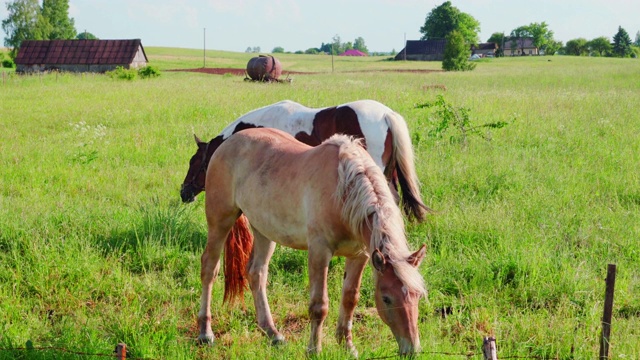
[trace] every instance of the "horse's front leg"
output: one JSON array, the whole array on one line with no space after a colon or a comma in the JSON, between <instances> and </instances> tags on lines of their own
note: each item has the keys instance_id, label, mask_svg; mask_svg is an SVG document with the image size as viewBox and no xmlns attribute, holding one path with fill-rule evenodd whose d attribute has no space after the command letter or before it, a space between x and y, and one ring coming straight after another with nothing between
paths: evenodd
<instances>
[{"instance_id":1,"label":"horse's front leg","mask_svg":"<svg viewBox=\"0 0 640 360\"><path fill-rule=\"evenodd\" d=\"M209 228L207 245L201 257L201 282L202 286L201 301L198 317L199 334L198 341L204 344L212 344L214 340L214 335L211 328L211 294L213 285L215 280L218 275L220 267L220 257L228 232L210 227Z\"/></svg>"},{"instance_id":2,"label":"horse's front leg","mask_svg":"<svg viewBox=\"0 0 640 360\"><path fill-rule=\"evenodd\" d=\"M275 243L265 237L253 228L254 240L254 245L248 266L249 281L254 301L258 325L269 337L274 345L278 345L284 343L284 336L276 329L269 306L266 291L269 262L274 251L275 247Z\"/></svg>"},{"instance_id":3,"label":"horse's front leg","mask_svg":"<svg viewBox=\"0 0 640 360\"><path fill-rule=\"evenodd\" d=\"M321 352L322 326L324 321L328 313L328 307L329 301L327 293L327 280L328 266L332 256L331 250L325 247L320 247L316 249L310 247L308 254L309 282L310 286L310 297L309 312L311 327L310 340L307 349L308 354L315 354ZM315 241L317 243L324 243L324 239Z\"/></svg>"},{"instance_id":4,"label":"horse's front leg","mask_svg":"<svg viewBox=\"0 0 640 360\"><path fill-rule=\"evenodd\" d=\"M338 321L337 325L336 336L339 344L343 344L346 348L355 358L359 355L353 343L352 338L352 324L354 311L358 301L362 274L369 258L366 254L355 257L351 257L346 259L344 280Z\"/></svg>"}]
</instances>

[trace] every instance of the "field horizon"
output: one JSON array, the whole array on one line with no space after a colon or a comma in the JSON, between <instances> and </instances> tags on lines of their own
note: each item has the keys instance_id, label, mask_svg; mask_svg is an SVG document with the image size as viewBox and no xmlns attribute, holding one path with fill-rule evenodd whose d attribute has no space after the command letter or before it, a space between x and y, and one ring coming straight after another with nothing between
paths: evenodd
<instances>
[{"instance_id":1,"label":"field horizon","mask_svg":"<svg viewBox=\"0 0 640 360\"><path fill-rule=\"evenodd\" d=\"M595 358L598 353L607 263L618 265L611 338L611 359L640 359L640 171L640 101L640 61L631 59L547 56L482 60L471 72L440 72L441 62L394 62L385 57L354 58L334 57L323 55L276 54L286 71L311 72L293 75L291 84L264 84L244 81L242 76L166 71L203 67L203 50L147 47L147 58L162 72L159 78L125 81L98 74L4 75L0 90L0 173L0 358L70 359L89 358L83 354L110 354L117 343L127 343L130 358L161 359L223 358L262 359L302 358L309 334L306 252L277 247L270 266L269 299L276 325L288 339L284 347L272 347L257 326L250 292L245 293L244 304L222 305L222 278L213 289L213 330L217 338L213 347L198 347L196 322L200 292L200 258L207 237L202 194L191 204L181 204L178 192L195 149L193 133L208 141L243 113L287 98L311 107L332 106L359 99L374 99L403 115L411 132L423 199L435 212L425 223L405 223L410 249L426 243L428 253L421 267L430 294L420 304L419 326L424 359L482 358L482 338L489 335L497 338L498 358L565 359ZM354 343L363 359L393 357L398 350L394 338L374 310L371 270L367 266L353 328ZM329 271L330 310L324 326L324 349L319 360L348 357L334 338L344 259L334 258ZM252 54L206 50L206 68L244 68Z\"/></svg>"}]
</instances>

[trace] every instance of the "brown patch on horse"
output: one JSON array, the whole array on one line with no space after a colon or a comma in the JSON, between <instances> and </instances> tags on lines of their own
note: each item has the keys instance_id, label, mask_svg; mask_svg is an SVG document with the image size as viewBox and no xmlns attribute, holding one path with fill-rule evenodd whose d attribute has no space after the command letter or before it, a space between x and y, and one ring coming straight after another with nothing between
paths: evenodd
<instances>
[{"instance_id":1,"label":"brown patch on horse","mask_svg":"<svg viewBox=\"0 0 640 360\"><path fill-rule=\"evenodd\" d=\"M224 258L224 268L225 288L223 302L231 302L239 298L242 299L244 292L247 286L246 270L253 244L253 236L249 228L249 222L245 215L241 215L236 221L227 238L225 243Z\"/></svg>"},{"instance_id":2,"label":"brown patch on horse","mask_svg":"<svg viewBox=\"0 0 640 360\"><path fill-rule=\"evenodd\" d=\"M359 124L356 112L348 106L342 106L340 107L332 107L321 110L315 116L313 122L313 129L311 134L307 134L303 132L299 132L294 136L297 140L312 146L316 146L335 134L343 134L363 139L363 145L366 149L366 143L364 139L364 135Z\"/></svg>"},{"instance_id":3,"label":"brown patch on horse","mask_svg":"<svg viewBox=\"0 0 640 360\"><path fill-rule=\"evenodd\" d=\"M236 126L234 130L233 129L233 134L246 129L255 128L261 128L264 126L260 126L248 123L243 122L239 122Z\"/></svg>"}]
</instances>

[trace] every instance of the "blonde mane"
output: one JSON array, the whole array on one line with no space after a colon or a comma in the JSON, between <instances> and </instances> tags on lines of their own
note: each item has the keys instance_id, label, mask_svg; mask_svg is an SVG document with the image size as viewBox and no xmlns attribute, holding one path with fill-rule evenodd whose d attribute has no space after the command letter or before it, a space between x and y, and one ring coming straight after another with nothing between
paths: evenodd
<instances>
[{"instance_id":1,"label":"blonde mane","mask_svg":"<svg viewBox=\"0 0 640 360\"><path fill-rule=\"evenodd\" d=\"M426 292L423 279L417 269L405 260L412 254L407 245L403 219L400 211L389 188L388 182L381 170L374 162L364 148L360 139L354 139L345 135L335 135L324 142L339 146L339 159L338 172L339 180L335 196L342 201L342 217L355 234L363 234L365 227L369 228L371 232L371 238L366 246L370 254L375 248L387 255L397 276L409 290L424 294Z\"/></svg>"}]
</instances>

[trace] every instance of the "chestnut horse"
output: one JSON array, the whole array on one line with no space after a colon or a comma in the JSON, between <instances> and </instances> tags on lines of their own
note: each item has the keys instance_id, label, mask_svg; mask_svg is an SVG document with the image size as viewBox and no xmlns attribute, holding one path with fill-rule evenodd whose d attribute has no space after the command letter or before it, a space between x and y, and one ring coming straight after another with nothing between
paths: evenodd
<instances>
[{"instance_id":1,"label":"chestnut horse","mask_svg":"<svg viewBox=\"0 0 640 360\"><path fill-rule=\"evenodd\" d=\"M214 336L211 327L211 290L220 268L220 257L224 247L225 301L242 295L247 279L253 296L258 325L274 343L284 342L284 338L274 325L266 294L268 265L276 244L308 251L308 267L310 294L309 311L311 334L307 349L310 354L321 351L322 326L328 312L327 276L329 263L333 256L346 256L344 280L336 334L339 342L356 356L351 332L354 309L357 303L363 270L369 260L374 268L375 302L380 317L390 328L398 344L400 354L419 352L420 345L417 325L419 300L426 292L423 279L417 268L425 256L425 245L412 254L406 242L403 219L383 173L361 146L360 141L344 135L335 135L317 147L312 147L277 129L247 129L232 136L220 146L211 159L206 176L205 205L208 228L208 241L201 259L202 296L198 320L201 342L213 342Z\"/></svg>"},{"instance_id":2,"label":"chestnut horse","mask_svg":"<svg viewBox=\"0 0 640 360\"><path fill-rule=\"evenodd\" d=\"M406 213L422 222L430 209L423 204L420 193L419 184L414 165L414 156L407 126L402 116L381 103L371 100L362 100L327 108L309 108L288 99L250 112L242 116L226 127L222 133L207 143L196 138L198 149L191 159L189 169L181 188L181 197L183 202L190 202L204 189L207 166L212 155L220 145L232 134L247 128L266 127L280 129L294 136L305 144L316 146L334 134L339 133L364 139L363 143L378 166L383 170L393 191L397 194L399 185L402 197L402 206Z\"/></svg>"}]
</instances>

